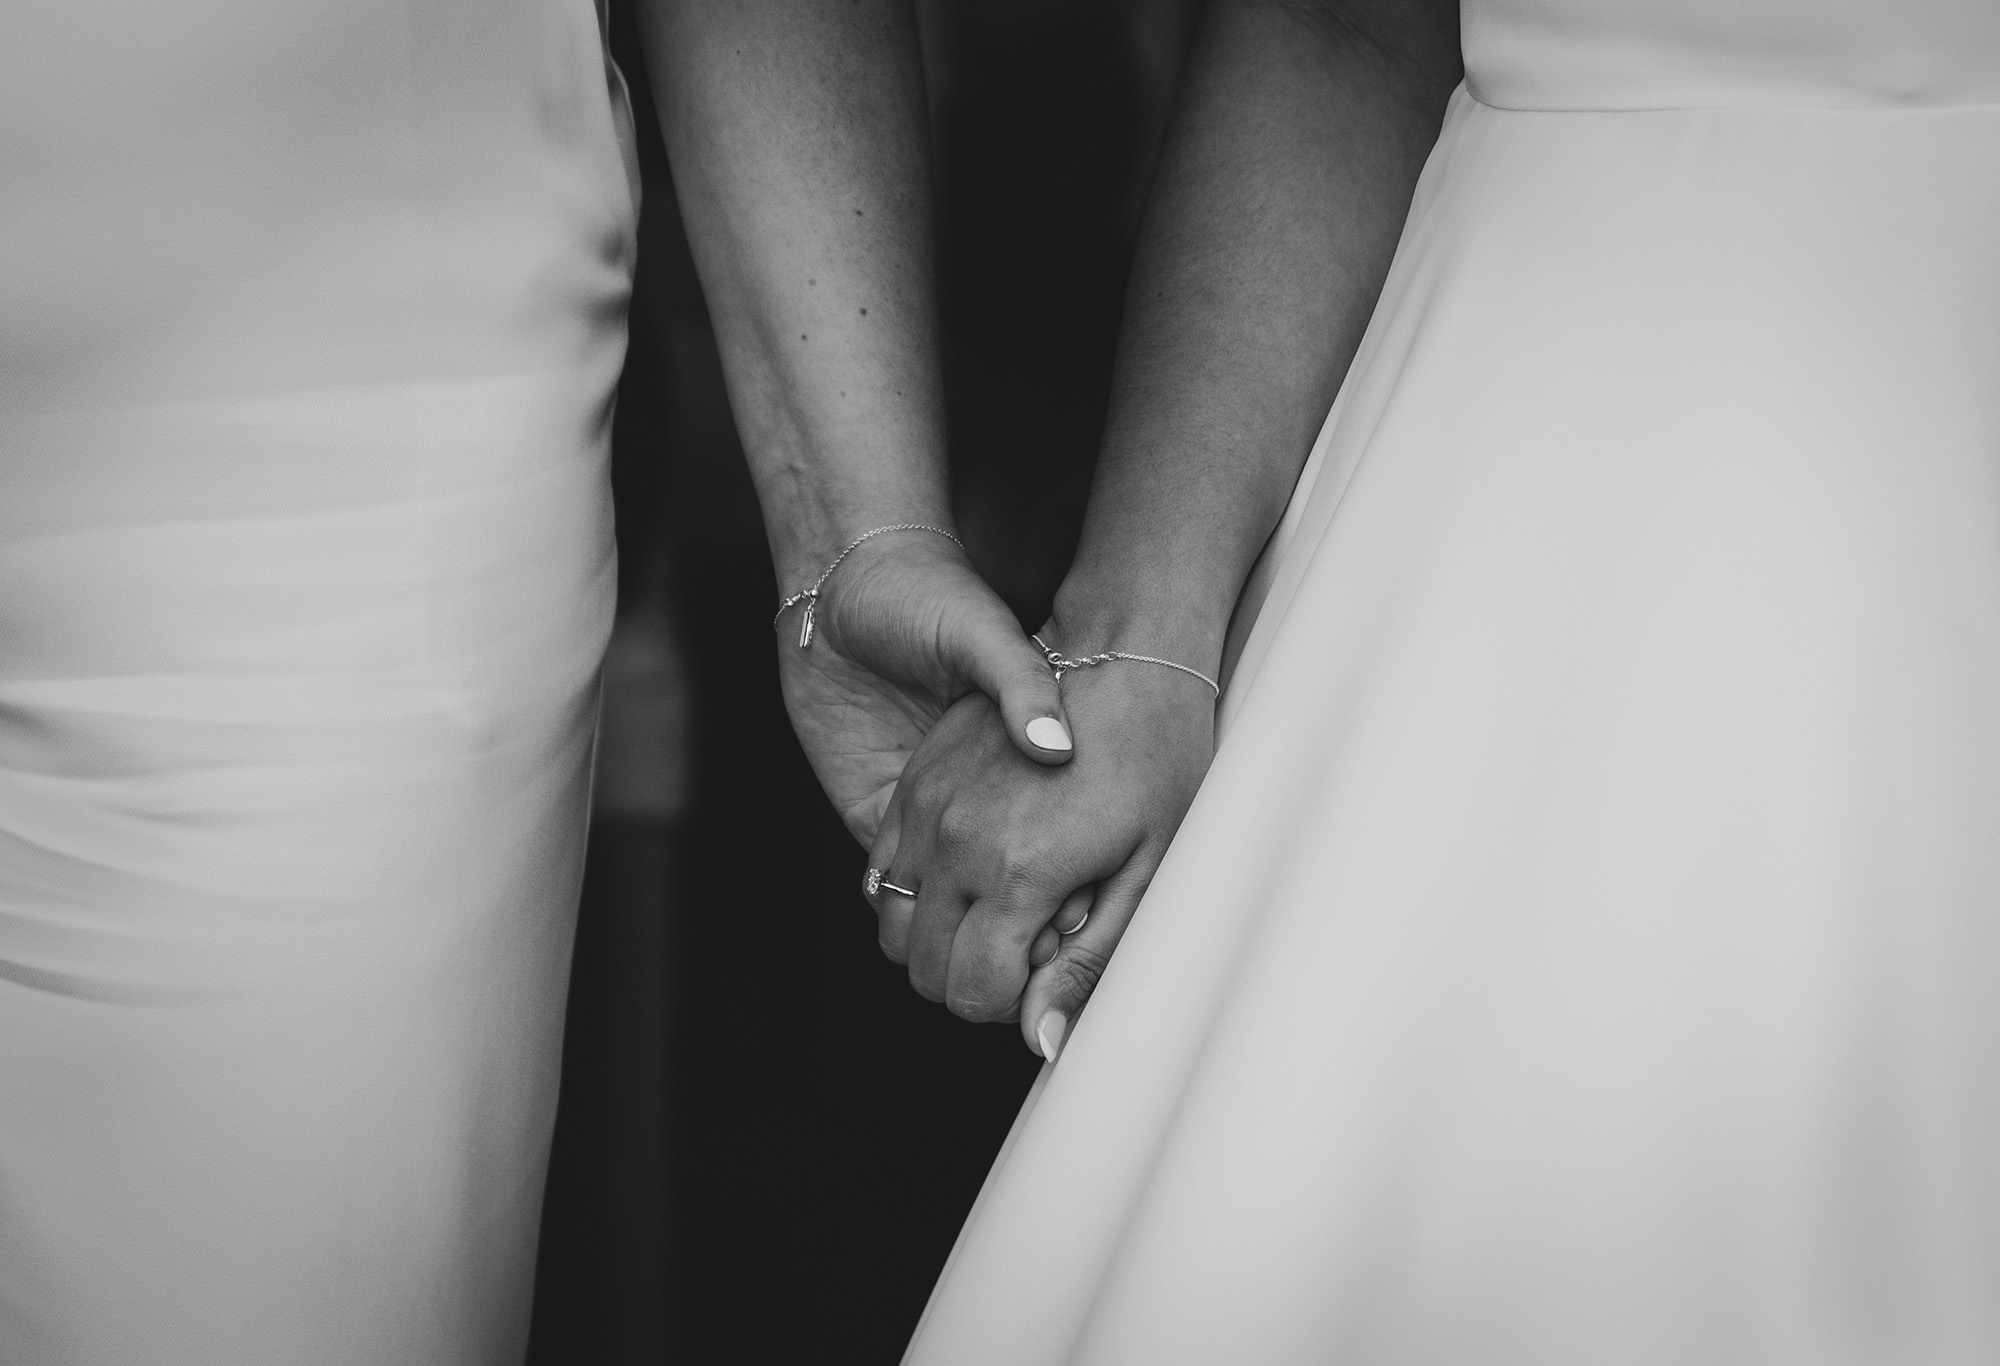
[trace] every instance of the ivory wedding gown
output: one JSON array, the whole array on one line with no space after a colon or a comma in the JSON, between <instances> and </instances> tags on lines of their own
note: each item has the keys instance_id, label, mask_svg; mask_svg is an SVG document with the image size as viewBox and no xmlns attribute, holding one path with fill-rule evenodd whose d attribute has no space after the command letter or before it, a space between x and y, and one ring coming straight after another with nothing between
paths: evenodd
<instances>
[{"instance_id":1,"label":"ivory wedding gown","mask_svg":"<svg viewBox=\"0 0 2000 1366\"><path fill-rule=\"evenodd\" d=\"M1044 1072L981 1196L909 1352L921 1366L1222 1363L1477 1366L1972 1366L2000 1361L2000 7L1989 0L1465 0L1466 77L1424 174L1376 315L1256 586L1266 595L1226 696L1216 764L1066 1052Z\"/></svg>"},{"instance_id":2,"label":"ivory wedding gown","mask_svg":"<svg viewBox=\"0 0 2000 1366\"><path fill-rule=\"evenodd\" d=\"M633 209L612 89L590 0L138 0L109 6L55 2L0 6L0 1361L13 1366L501 1366L521 1359L581 853L598 669L613 597L604 422L622 357Z\"/></svg>"}]
</instances>

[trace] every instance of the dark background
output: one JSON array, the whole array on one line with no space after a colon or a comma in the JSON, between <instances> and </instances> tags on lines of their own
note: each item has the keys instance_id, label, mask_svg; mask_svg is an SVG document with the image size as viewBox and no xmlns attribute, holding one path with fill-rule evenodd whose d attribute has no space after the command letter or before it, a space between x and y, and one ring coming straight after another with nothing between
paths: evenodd
<instances>
[{"instance_id":1,"label":"dark background","mask_svg":"<svg viewBox=\"0 0 2000 1366\"><path fill-rule=\"evenodd\" d=\"M1011 1026L972 1027L917 997L875 947L873 915L857 893L864 857L821 797L787 724L776 689L770 611L778 597L628 15L613 0L612 46L633 87L646 195L628 355L613 440L621 568L619 627L608 662L597 808L573 974L563 1087L542 1237L531 1360L536 1365L897 1361L975 1194L1039 1065ZM921 6L934 139L946 376L957 514L975 562L1027 623L1040 623L1074 547L1098 441L1137 213L1189 28L1194 0L929 0Z\"/></svg>"}]
</instances>

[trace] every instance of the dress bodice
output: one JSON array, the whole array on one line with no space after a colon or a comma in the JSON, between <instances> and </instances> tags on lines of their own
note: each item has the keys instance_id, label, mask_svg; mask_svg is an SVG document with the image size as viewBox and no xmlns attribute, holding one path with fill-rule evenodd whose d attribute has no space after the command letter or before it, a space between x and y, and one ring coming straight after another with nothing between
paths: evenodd
<instances>
[{"instance_id":1,"label":"dress bodice","mask_svg":"<svg viewBox=\"0 0 2000 1366\"><path fill-rule=\"evenodd\" d=\"M1928 107L2000 103L2000 5L1988 0L1463 0L1463 38L1469 91L1482 102L1504 108L1567 110L1699 107Z\"/></svg>"},{"instance_id":2,"label":"dress bodice","mask_svg":"<svg viewBox=\"0 0 2000 1366\"><path fill-rule=\"evenodd\" d=\"M276 6L243 0L0 7L0 368L15 408L199 397L547 368L604 312L622 308L632 209L598 24L589 0L299 0Z\"/></svg>"}]
</instances>

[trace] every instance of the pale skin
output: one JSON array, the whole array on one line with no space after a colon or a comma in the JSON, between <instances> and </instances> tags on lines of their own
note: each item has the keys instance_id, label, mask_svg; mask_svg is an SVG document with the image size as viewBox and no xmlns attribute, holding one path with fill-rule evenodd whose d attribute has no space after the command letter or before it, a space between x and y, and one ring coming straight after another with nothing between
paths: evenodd
<instances>
[{"instance_id":1,"label":"pale skin","mask_svg":"<svg viewBox=\"0 0 2000 1366\"><path fill-rule=\"evenodd\" d=\"M1460 74L1456 0L1217 0L1203 17L1147 209L1127 303L1106 434L1080 549L1042 636L1068 654L1121 650L1170 658L1215 675L1234 606L1358 345L1388 269L1418 175ZM870 854L920 895L875 898L883 951L908 966L914 988L970 1020L1017 1019L1030 1049L1052 1057L1095 986L1193 798L1214 751L1214 697L1200 681L1154 666L1122 661L1068 674L1061 687L1078 742L1072 762L1057 770L1025 762L989 701L969 696L949 710L910 760Z\"/></svg>"},{"instance_id":2,"label":"pale skin","mask_svg":"<svg viewBox=\"0 0 2000 1366\"><path fill-rule=\"evenodd\" d=\"M780 587L787 595L810 584L850 541L873 528L908 522L954 530L947 492L934 304L927 129L915 16L907 0L639 0L637 14L689 240L717 333L735 417L763 509ZM895 532L860 545L826 585L811 649L797 649L797 609L777 629L783 695L804 748L841 818L864 845L874 838L898 776L923 736L951 703L977 690L995 702L1018 756L1038 766L1065 763L1070 751L1030 741L1029 723L1065 715L1056 685L1013 617L949 539L921 532Z\"/></svg>"}]
</instances>

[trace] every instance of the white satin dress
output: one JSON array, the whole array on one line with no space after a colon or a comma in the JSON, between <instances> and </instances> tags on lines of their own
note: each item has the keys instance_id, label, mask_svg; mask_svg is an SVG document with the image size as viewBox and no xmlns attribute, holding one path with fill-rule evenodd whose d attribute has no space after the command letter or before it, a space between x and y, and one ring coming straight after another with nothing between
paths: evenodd
<instances>
[{"instance_id":1,"label":"white satin dress","mask_svg":"<svg viewBox=\"0 0 2000 1366\"><path fill-rule=\"evenodd\" d=\"M1465 78L1425 171L1378 309L1255 588L1263 602L1227 692L1217 761L1095 997L1038 1083L966 1227L908 1354L915 1366L1779 1366L1987 1366L2000 1360L2000 7L1989 0L1465 0Z\"/></svg>"},{"instance_id":2,"label":"white satin dress","mask_svg":"<svg viewBox=\"0 0 2000 1366\"><path fill-rule=\"evenodd\" d=\"M15 1366L504 1366L523 1352L583 836L597 688L615 581L605 464L606 419L622 356L634 209L614 89L590 0L135 0L0 6L0 1361Z\"/></svg>"}]
</instances>

